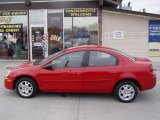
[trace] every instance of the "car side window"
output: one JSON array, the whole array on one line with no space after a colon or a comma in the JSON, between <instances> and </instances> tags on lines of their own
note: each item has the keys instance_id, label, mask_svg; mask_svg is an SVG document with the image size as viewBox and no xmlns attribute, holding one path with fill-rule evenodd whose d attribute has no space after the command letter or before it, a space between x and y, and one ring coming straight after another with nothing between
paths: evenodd
<instances>
[{"instance_id":1,"label":"car side window","mask_svg":"<svg viewBox=\"0 0 160 120\"><path fill-rule=\"evenodd\" d=\"M88 66L112 66L117 65L117 58L114 56L110 54L104 52L98 51L90 51L89 59L89 63Z\"/></svg>"},{"instance_id":2,"label":"car side window","mask_svg":"<svg viewBox=\"0 0 160 120\"><path fill-rule=\"evenodd\" d=\"M83 59L83 58L85 51L77 51L79 52L74 52L67 54L64 55L52 61L51 63L54 69L55 68L77 68L81 67L81 66Z\"/></svg>"}]
</instances>

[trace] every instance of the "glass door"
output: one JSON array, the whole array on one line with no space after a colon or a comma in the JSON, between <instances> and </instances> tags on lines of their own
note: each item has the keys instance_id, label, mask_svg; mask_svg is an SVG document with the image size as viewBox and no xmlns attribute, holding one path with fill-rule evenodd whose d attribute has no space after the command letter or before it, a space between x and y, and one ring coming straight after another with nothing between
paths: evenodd
<instances>
[{"instance_id":1,"label":"glass door","mask_svg":"<svg viewBox=\"0 0 160 120\"><path fill-rule=\"evenodd\" d=\"M29 11L30 15L30 54L31 52L30 56L31 60L36 59L40 59L44 58L48 56L48 39L47 22L47 10L43 9L39 9L41 10L31 10Z\"/></svg>"},{"instance_id":2,"label":"glass door","mask_svg":"<svg viewBox=\"0 0 160 120\"><path fill-rule=\"evenodd\" d=\"M34 25L36 26L31 26L30 29L31 33L30 36L31 34L32 48L32 59L40 59L48 56L48 44L47 39L48 41L47 36L48 35L44 33L46 33L45 28L45 26L38 26Z\"/></svg>"}]
</instances>

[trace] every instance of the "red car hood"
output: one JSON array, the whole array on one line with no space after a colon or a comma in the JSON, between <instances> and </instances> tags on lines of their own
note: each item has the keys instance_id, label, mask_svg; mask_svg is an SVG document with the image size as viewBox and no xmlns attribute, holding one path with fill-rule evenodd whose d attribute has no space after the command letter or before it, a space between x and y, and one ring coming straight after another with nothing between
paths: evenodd
<instances>
[{"instance_id":1,"label":"red car hood","mask_svg":"<svg viewBox=\"0 0 160 120\"><path fill-rule=\"evenodd\" d=\"M16 67L12 68L13 69L21 68L33 66L33 62L27 62L25 63L20 65Z\"/></svg>"},{"instance_id":2,"label":"red car hood","mask_svg":"<svg viewBox=\"0 0 160 120\"><path fill-rule=\"evenodd\" d=\"M147 62L151 62L148 58L136 57L135 57L137 61L142 61Z\"/></svg>"}]
</instances>

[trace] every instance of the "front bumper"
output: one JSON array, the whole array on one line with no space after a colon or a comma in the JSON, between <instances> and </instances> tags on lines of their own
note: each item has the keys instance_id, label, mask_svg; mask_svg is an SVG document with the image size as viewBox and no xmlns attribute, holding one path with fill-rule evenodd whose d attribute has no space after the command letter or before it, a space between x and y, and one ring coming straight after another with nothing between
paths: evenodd
<instances>
[{"instance_id":1,"label":"front bumper","mask_svg":"<svg viewBox=\"0 0 160 120\"><path fill-rule=\"evenodd\" d=\"M14 88L13 78L7 77L6 77L4 81L5 88L13 90Z\"/></svg>"}]
</instances>

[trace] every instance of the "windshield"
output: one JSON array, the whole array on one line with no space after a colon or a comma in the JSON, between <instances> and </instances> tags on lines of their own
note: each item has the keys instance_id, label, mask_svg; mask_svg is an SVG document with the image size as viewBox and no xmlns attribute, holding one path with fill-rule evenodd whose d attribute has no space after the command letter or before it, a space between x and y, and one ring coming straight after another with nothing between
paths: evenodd
<instances>
[{"instance_id":1,"label":"windshield","mask_svg":"<svg viewBox=\"0 0 160 120\"><path fill-rule=\"evenodd\" d=\"M129 55L121 51L111 48L111 50L112 50L128 58L134 61L136 61L136 58Z\"/></svg>"},{"instance_id":2,"label":"windshield","mask_svg":"<svg viewBox=\"0 0 160 120\"><path fill-rule=\"evenodd\" d=\"M60 51L51 55L48 56L48 57L41 59L37 60L34 62L32 63L36 66L42 64L52 58L59 54L60 54L66 50L61 50L63 51Z\"/></svg>"}]
</instances>

